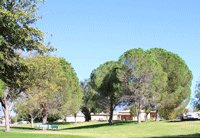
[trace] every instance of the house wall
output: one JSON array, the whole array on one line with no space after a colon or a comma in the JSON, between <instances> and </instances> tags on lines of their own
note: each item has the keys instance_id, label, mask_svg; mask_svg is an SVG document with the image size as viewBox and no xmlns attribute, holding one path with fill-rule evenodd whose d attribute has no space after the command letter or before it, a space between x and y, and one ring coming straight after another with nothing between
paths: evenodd
<instances>
[{"instance_id":1,"label":"house wall","mask_svg":"<svg viewBox=\"0 0 200 138\"><path fill-rule=\"evenodd\" d=\"M137 116L133 117L130 117L130 114L126 113L126 114L121 115L121 119L119 120L130 120L137 121ZM146 114L145 113L141 113L141 120L144 121L145 120L145 116ZM147 118L150 119L150 114L148 114Z\"/></svg>"},{"instance_id":2,"label":"house wall","mask_svg":"<svg viewBox=\"0 0 200 138\"><path fill-rule=\"evenodd\" d=\"M109 117L111 116L107 115L109 116L105 115L91 115L91 120L96 121L105 121L109 120ZM118 115L113 115L113 120L118 120L119 119Z\"/></svg>"},{"instance_id":3,"label":"house wall","mask_svg":"<svg viewBox=\"0 0 200 138\"><path fill-rule=\"evenodd\" d=\"M100 115L99 115L92 115L91 118L91 120L96 121L108 120L106 118L106 116ZM108 117L109 119L109 116Z\"/></svg>"},{"instance_id":4,"label":"house wall","mask_svg":"<svg viewBox=\"0 0 200 138\"><path fill-rule=\"evenodd\" d=\"M68 116L67 118L67 122L75 122L75 117L73 116ZM84 122L85 121L85 117L83 116L79 117L76 117L76 121L79 122Z\"/></svg>"}]
</instances>

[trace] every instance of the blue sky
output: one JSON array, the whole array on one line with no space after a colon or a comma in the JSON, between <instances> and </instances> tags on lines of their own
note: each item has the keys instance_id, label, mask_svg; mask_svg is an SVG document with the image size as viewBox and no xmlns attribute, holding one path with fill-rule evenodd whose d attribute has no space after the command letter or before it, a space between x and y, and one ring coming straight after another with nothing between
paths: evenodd
<instances>
[{"instance_id":1,"label":"blue sky","mask_svg":"<svg viewBox=\"0 0 200 138\"><path fill-rule=\"evenodd\" d=\"M36 25L41 30L46 33L47 41L50 39L50 33L55 34L51 40L52 45L58 49L56 53L58 57L63 57L72 64L80 80L83 80L90 77L90 73L100 65L108 61L114 60L115 61L126 51L135 48L141 48L145 50L156 47L165 49L179 55L186 63L193 74L193 80L191 89L193 94L194 93L196 81L198 81L200 76L200 54L199 56L200 46L200 1L196 0L134 0L89 0L48 0L43 4L38 5L40 9L38 14L43 16L42 20L39 20Z\"/></svg>"}]
</instances>

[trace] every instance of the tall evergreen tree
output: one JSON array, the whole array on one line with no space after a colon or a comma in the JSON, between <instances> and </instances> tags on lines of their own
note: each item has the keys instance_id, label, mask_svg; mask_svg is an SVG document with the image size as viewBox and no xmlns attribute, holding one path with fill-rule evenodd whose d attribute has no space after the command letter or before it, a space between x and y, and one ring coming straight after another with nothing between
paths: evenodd
<instances>
[{"instance_id":1,"label":"tall evergreen tree","mask_svg":"<svg viewBox=\"0 0 200 138\"><path fill-rule=\"evenodd\" d=\"M60 58L60 62L64 72L64 77L65 77L67 82L66 82L65 86L66 85L64 89L65 89L64 97L68 97L68 99L66 100L63 99L63 103L64 102L62 107L59 111L60 116L66 117L66 115L75 114L77 114L80 109L80 108L82 104L82 99L83 95L81 91L80 90L79 84L79 80L76 73L75 72L74 68L72 68L70 63L67 62L64 58Z\"/></svg>"},{"instance_id":2,"label":"tall evergreen tree","mask_svg":"<svg viewBox=\"0 0 200 138\"><path fill-rule=\"evenodd\" d=\"M138 49L132 49L125 52L119 59L122 64L127 66L129 68L127 72L123 78L130 94L132 97L132 101L138 109L138 117L137 115L139 125L141 122L141 112L142 108L144 105L145 99L149 99L157 90L155 90L159 87L164 87L164 86L166 82L166 75L163 71L160 65L154 58L154 54L148 51L144 51L140 48ZM159 82L163 81L162 82L162 83ZM162 84L164 85L159 85Z\"/></svg>"},{"instance_id":3,"label":"tall evergreen tree","mask_svg":"<svg viewBox=\"0 0 200 138\"><path fill-rule=\"evenodd\" d=\"M121 89L121 82L118 75L119 75L118 72L122 69L122 65L118 62L112 61L110 61L105 63L96 69L92 71L90 79L91 79L91 85L97 92L99 96L99 98L102 104L102 106L109 107L110 109L110 113L109 124L112 125L113 112L116 106L118 106L121 102L122 104L121 98L123 94L123 92Z\"/></svg>"},{"instance_id":4,"label":"tall evergreen tree","mask_svg":"<svg viewBox=\"0 0 200 138\"><path fill-rule=\"evenodd\" d=\"M191 88L190 90L192 79L193 77L191 72L183 59L178 56L178 55L165 50L160 48L154 48L149 50L155 54L155 59L159 62L163 69L163 70L167 75L167 85L165 89L167 93L167 94L160 104L160 108L162 116L163 116L167 119L173 118L178 114L183 111L189 102L190 100Z\"/></svg>"}]
</instances>

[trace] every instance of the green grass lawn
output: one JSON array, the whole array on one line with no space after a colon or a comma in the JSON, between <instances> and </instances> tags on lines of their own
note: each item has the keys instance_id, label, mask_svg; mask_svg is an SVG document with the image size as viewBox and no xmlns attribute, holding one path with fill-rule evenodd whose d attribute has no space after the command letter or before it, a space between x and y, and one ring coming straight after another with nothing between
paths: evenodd
<instances>
[{"instance_id":1,"label":"green grass lawn","mask_svg":"<svg viewBox=\"0 0 200 138\"><path fill-rule=\"evenodd\" d=\"M50 137L59 138L65 137L68 138L72 138L97 137L101 138L114 137L118 137L122 138L135 137L200 137L200 121L194 121L174 122L166 121L156 122L152 121L146 122L142 122L142 124L138 124L135 122L127 122L117 121L119 122L115 122L113 126L109 126L107 122L83 122L75 124L74 123L52 124L50 125L58 125L59 129L56 131L49 130L45 131L37 130L30 128L30 124L23 124L19 125L11 126L11 132L9 133L2 132L6 129L4 127L0 127L0 137L3 138L8 137L15 138L19 137L21 138L26 137L31 138L35 137L40 138L46 138L44 137L52 138ZM38 124L34 124L35 126Z\"/></svg>"}]
</instances>

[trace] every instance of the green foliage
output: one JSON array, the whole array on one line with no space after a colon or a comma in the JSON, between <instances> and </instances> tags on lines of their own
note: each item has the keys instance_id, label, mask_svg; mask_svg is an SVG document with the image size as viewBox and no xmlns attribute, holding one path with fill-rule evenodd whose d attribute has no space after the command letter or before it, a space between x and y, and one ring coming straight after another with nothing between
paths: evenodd
<instances>
[{"instance_id":1,"label":"green foliage","mask_svg":"<svg viewBox=\"0 0 200 138\"><path fill-rule=\"evenodd\" d=\"M91 79L91 85L94 90L97 91L97 94L99 98L99 100L102 106L102 109L105 110L109 107L110 109L110 116L109 123L112 124L112 119L113 111L117 105L121 104L122 103L121 99L123 95L124 92L121 86L122 83L119 78L120 78L120 74L123 66L118 62L112 61L110 61L105 63L96 69L92 71L90 79Z\"/></svg>"},{"instance_id":2,"label":"green foliage","mask_svg":"<svg viewBox=\"0 0 200 138\"><path fill-rule=\"evenodd\" d=\"M64 72L63 76L66 80L66 83L63 85L65 85L64 90L62 93L62 97L63 103L62 102L63 107L61 108L60 113L64 118L66 115L75 114L79 111L79 110L82 104L82 99L83 95L81 91L80 90L79 84L79 80L76 73L75 72L73 67L71 67L71 64L67 62L64 58L59 58L60 60L60 64L62 67Z\"/></svg>"},{"instance_id":3,"label":"green foliage","mask_svg":"<svg viewBox=\"0 0 200 138\"><path fill-rule=\"evenodd\" d=\"M14 0L13 1L1 0L0 11L0 48L0 78L9 86L7 87L13 88L13 87L18 89L22 88L18 81L24 80L25 78L21 76L21 72L26 72L27 68L24 63L20 60L20 55L19 51L29 52L30 51L37 51L42 54L48 51L52 51L54 49L52 46L48 47L43 44L44 42L44 33L38 29L33 27L33 24L39 19L38 15L37 17L38 3L43 2L45 1L41 0L22 0L18 1Z\"/></svg>"},{"instance_id":4,"label":"green foliage","mask_svg":"<svg viewBox=\"0 0 200 138\"><path fill-rule=\"evenodd\" d=\"M127 71L122 79L125 83L127 90L131 96L131 103L138 107L138 115L141 113L142 107L146 106L150 104L155 105L158 107L157 103L161 98L163 90L167 83L166 84L167 79L167 75L163 70L161 66L157 60L156 61L155 56L153 52L149 51L144 51L141 48L137 49L132 49L127 51L120 57L119 61L124 65L128 67ZM140 123L140 121L137 122Z\"/></svg>"},{"instance_id":5,"label":"green foliage","mask_svg":"<svg viewBox=\"0 0 200 138\"><path fill-rule=\"evenodd\" d=\"M4 93L6 89L6 86L4 82L0 79L0 96L4 96Z\"/></svg>"},{"instance_id":6,"label":"green foliage","mask_svg":"<svg viewBox=\"0 0 200 138\"><path fill-rule=\"evenodd\" d=\"M36 55L31 58L26 58L26 62L28 67L29 67L29 75L30 85L29 89L26 90L27 96L33 97L29 100L28 104L32 103L38 105L39 108L32 106L31 107L33 108L30 108L31 112L36 112L37 109L42 110L43 117L48 117L49 113L53 116L64 117L64 116L69 114L76 113L80 108L80 107L82 96L80 92L79 85L79 81L74 70L71 66L71 64L67 62L64 58L59 58L48 56L42 56ZM32 98L33 102L30 102Z\"/></svg>"},{"instance_id":7,"label":"green foliage","mask_svg":"<svg viewBox=\"0 0 200 138\"><path fill-rule=\"evenodd\" d=\"M163 69L163 70L167 75L167 85L165 89L167 93L163 99L161 110L162 110L161 114L166 118L168 119L183 111L187 104L190 99L191 90L190 88L193 77L191 72L182 58L181 58L176 54L170 52L160 48L154 48L149 51L151 51L156 54L155 55L155 59L159 62Z\"/></svg>"},{"instance_id":8,"label":"green foliage","mask_svg":"<svg viewBox=\"0 0 200 138\"><path fill-rule=\"evenodd\" d=\"M94 89L101 95L99 96L108 97L112 97L113 99L113 100L121 98L121 94L120 84L121 82L118 77L118 73L121 68L121 66L119 62L110 61L105 63L96 69L92 71L91 76L91 84Z\"/></svg>"}]
</instances>

